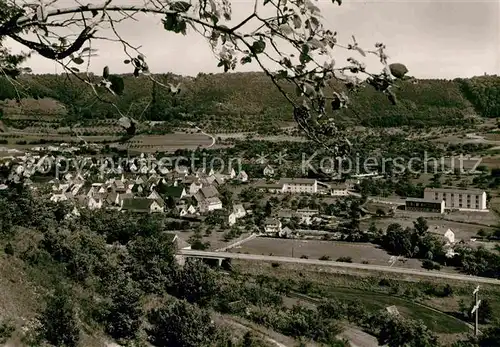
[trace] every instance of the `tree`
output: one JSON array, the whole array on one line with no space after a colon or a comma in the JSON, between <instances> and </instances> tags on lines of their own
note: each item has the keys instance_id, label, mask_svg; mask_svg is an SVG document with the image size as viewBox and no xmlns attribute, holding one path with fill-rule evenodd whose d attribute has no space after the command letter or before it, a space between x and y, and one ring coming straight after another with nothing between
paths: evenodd
<instances>
[{"instance_id":1,"label":"tree","mask_svg":"<svg viewBox=\"0 0 500 347\"><path fill-rule=\"evenodd\" d=\"M199 260L189 260L181 270L177 272L174 289L174 295L191 303L196 303L202 306L207 304L214 299L218 289L217 274L209 267Z\"/></svg>"},{"instance_id":2,"label":"tree","mask_svg":"<svg viewBox=\"0 0 500 347\"><path fill-rule=\"evenodd\" d=\"M171 286L176 267L174 255L175 251L173 243L167 234L163 233L152 237L138 237L131 243L127 246L130 256L127 264L131 273L132 279L140 283L143 290L148 293L153 292L162 293L167 287Z\"/></svg>"},{"instance_id":3,"label":"tree","mask_svg":"<svg viewBox=\"0 0 500 347\"><path fill-rule=\"evenodd\" d=\"M75 314L75 310L72 298L67 290L59 286L56 289L53 295L48 298L46 307L38 319L42 322L41 331L41 336L47 341L53 345L59 347L75 347L78 345L79 337L79 330Z\"/></svg>"},{"instance_id":4,"label":"tree","mask_svg":"<svg viewBox=\"0 0 500 347\"><path fill-rule=\"evenodd\" d=\"M183 347L206 347L210 346L216 334L217 330L211 319L209 312L205 311L194 305L189 304L187 301L173 300L167 303L162 307L152 310L148 315L148 320L151 326L147 331L151 343L159 347L168 347L172 346Z\"/></svg>"},{"instance_id":5,"label":"tree","mask_svg":"<svg viewBox=\"0 0 500 347\"><path fill-rule=\"evenodd\" d=\"M387 314L379 318L380 324L380 331L378 337L379 345L386 345L389 347L399 347L403 346L408 347L433 347L438 345L436 336L420 321L416 321L396 316L391 316Z\"/></svg>"},{"instance_id":6,"label":"tree","mask_svg":"<svg viewBox=\"0 0 500 347\"><path fill-rule=\"evenodd\" d=\"M264 211L266 216L268 217L272 214L273 206L270 201L267 201L265 206L265 210Z\"/></svg>"},{"instance_id":7,"label":"tree","mask_svg":"<svg viewBox=\"0 0 500 347\"><path fill-rule=\"evenodd\" d=\"M91 40L98 40L97 31L104 26L114 27L113 36L123 45L126 56L124 63L130 65L134 76L144 75L166 88L172 96L181 92L180 85L159 83L150 72L145 56L125 40L115 28L117 22L136 19L138 12L161 17L164 29L172 33L186 35L188 31L198 32L208 40L219 61L218 65L226 72L234 69L239 65L255 63L262 69L294 109L294 117L301 129L313 140L333 151L338 152L331 144L351 145L342 136L332 117L321 117L346 107L348 98L346 93L339 88L332 92L325 92L328 81L333 80L346 86L348 90L356 90L363 80L358 76L367 77L366 83L386 95L391 103L396 104L396 98L392 90L395 82L406 78L407 68L399 63L388 64L384 43L375 43L375 50L364 50L358 44L354 36L350 42L337 44L337 33L325 27L321 21L321 10L313 1L291 0L286 2L256 1L253 11L239 23L231 23L231 1L220 2L200 0L193 3L175 1L164 4L149 0L133 5L115 5L111 0L97 5L78 5L62 9L58 1L49 5L32 0L24 4L14 1L2 2L0 10L0 43L8 37L44 57L60 64L69 75L90 87L97 97L113 104L122 118L121 124L131 136L135 134L137 122L124 116L115 102L116 96L122 94L125 86L122 78L112 74L109 67L105 66L100 77L91 75L84 67L95 53L90 44ZM9 78L16 78L22 71L19 66L29 55L13 55L2 44L0 51L0 66ZM340 48L354 51L360 58L350 57L347 66L337 66L333 60L324 62L318 59ZM361 60L368 54L376 55L383 67L379 73L369 72ZM71 32L80 33L74 36L64 36L57 29L62 24ZM276 14L270 17L261 15L262 8L270 9ZM280 67L277 72L271 71L267 66L271 63ZM285 88L281 81L285 81L291 88ZM342 0L333 0L333 4L341 4ZM101 91L109 92L104 96Z\"/></svg>"},{"instance_id":8,"label":"tree","mask_svg":"<svg viewBox=\"0 0 500 347\"><path fill-rule=\"evenodd\" d=\"M142 313L142 309L140 301L141 297L141 293L134 283L127 278L122 278L120 282L115 287L111 292L110 303L107 305L105 318L106 324L106 332L115 339L133 339L136 335L141 324Z\"/></svg>"},{"instance_id":9,"label":"tree","mask_svg":"<svg viewBox=\"0 0 500 347\"><path fill-rule=\"evenodd\" d=\"M413 221L414 227L414 228L419 236L422 236L426 234L428 230L428 225L426 220L422 217L418 217L416 221L414 223Z\"/></svg>"}]
</instances>

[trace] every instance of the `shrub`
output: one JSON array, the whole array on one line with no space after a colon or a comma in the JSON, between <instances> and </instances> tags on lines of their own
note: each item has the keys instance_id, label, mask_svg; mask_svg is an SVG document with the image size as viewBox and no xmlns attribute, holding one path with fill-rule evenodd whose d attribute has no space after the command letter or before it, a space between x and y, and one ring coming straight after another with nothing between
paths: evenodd
<instances>
[{"instance_id":1,"label":"shrub","mask_svg":"<svg viewBox=\"0 0 500 347\"><path fill-rule=\"evenodd\" d=\"M352 258L350 257L340 257L335 261L339 262L343 262L352 263Z\"/></svg>"}]
</instances>

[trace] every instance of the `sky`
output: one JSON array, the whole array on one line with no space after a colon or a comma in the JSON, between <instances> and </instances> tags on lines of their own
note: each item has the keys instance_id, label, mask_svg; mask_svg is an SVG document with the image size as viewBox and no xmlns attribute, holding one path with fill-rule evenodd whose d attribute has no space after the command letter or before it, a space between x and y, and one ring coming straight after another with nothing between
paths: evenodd
<instances>
[{"instance_id":1,"label":"sky","mask_svg":"<svg viewBox=\"0 0 500 347\"><path fill-rule=\"evenodd\" d=\"M349 42L351 35L355 36L361 47L371 49L376 42L383 42L386 46L390 61L404 63L409 69L409 74L418 78L443 78L448 79L487 74L500 74L500 0L458 0L454 1L444 0L386 0L344 0L342 6L332 4L331 0L319 0L315 3L321 10L325 27L338 32L339 42ZM162 27L161 17L141 15L137 21L129 21L119 24L117 28L121 35L134 45L141 45L151 71L156 73L171 72L178 74L196 76L199 72L210 73L222 72L207 42L195 32L186 36L165 31ZM91 70L99 72L104 66L109 65L112 73L130 72L130 66L122 64L125 58L122 45L103 41L93 45L100 55L92 59ZM62 71L55 63L38 56L33 56L28 63L35 73L53 73ZM253 8L253 0L231 0L234 20L242 19L250 14ZM349 56L363 58L353 52L340 51L333 56L339 65ZM258 70L258 65L239 67L236 71ZM74 4L74 0L59 0L59 5L64 7ZM368 68L380 69L374 59L368 59ZM141 0L113 0L117 3L141 3ZM109 35L110 31L100 31L101 36ZM21 48L16 44L10 44L15 51ZM100 0L88 3L99 4Z\"/></svg>"}]
</instances>

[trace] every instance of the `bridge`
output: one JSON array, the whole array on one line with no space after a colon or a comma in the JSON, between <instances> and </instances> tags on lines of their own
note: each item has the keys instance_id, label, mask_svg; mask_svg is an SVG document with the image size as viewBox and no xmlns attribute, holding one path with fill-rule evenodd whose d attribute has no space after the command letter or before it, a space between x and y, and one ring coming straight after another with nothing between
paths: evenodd
<instances>
[{"instance_id":1,"label":"bridge","mask_svg":"<svg viewBox=\"0 0 500 347\"><path fill-rule=\"evenodd\" d=\"M218 266L221 266L225 260L232 259L263 261L278 263L291 263L311 265L325 266L337 268L345 270L361 270L409 275L429 277L462 281L486 284L500 285L500 280L491 278L449 273L431 270L421 270L402 268L398 268L386 266L372 265L319 260L273 256L269 256L253 254L245 254L225 252L216 252L182 249L177 252L178 260L182 263L188 258L197 258L216 262Z\"/></svg>"}]
</instances>

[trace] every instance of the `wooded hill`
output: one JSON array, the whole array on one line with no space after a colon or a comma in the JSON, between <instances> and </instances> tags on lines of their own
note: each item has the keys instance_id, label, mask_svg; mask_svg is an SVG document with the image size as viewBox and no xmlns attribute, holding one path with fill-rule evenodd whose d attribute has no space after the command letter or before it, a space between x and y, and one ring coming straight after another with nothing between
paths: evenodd
<instances>
[{"instance_id":1,"label":"wooded hill","mask_svg":"<svg viewBox=\"0 0 500 347\"><path fill-rule=\"evenodd\" d=\"M146 120L164 120L177 124L191 120L209 129L220 129L257 130L261 127L273 127L293 121L292 109L268 78L262 73L252 72L248 73L200 74L196 78L176 76L171 74L156 75L155 79L162 83L180 84L181 92L175 96L168 95L164 87L155 84L147 77L136 78L131 75L123 75L125 90L119 98L103 92L104 99L115 102L124 114L130 109L129 115ZM346 124L378 127L409 126L453 126L471 123L476 117L500 117L500 76L482 76L469 79L441 80L419 80L415 83L405 82L396 90L399 103L394 107L384 95L369 86L350 94L351 106L335 115ZM66 110L65 120L71 122L77 121L82 122L93 120L120 117L112 105L97 99L90 88L74 78L58 75L25 75L19 81L21 86L15 87L5 80L0 81L0 99L33 98L53 98L65 106ZM61 114L60 109L49 107L45 110L39 101L36 107L29 106L35 102L26 102L20 107L3 107L3 115L14 114L46 116Z\"/></svg>"}]
</instances>

